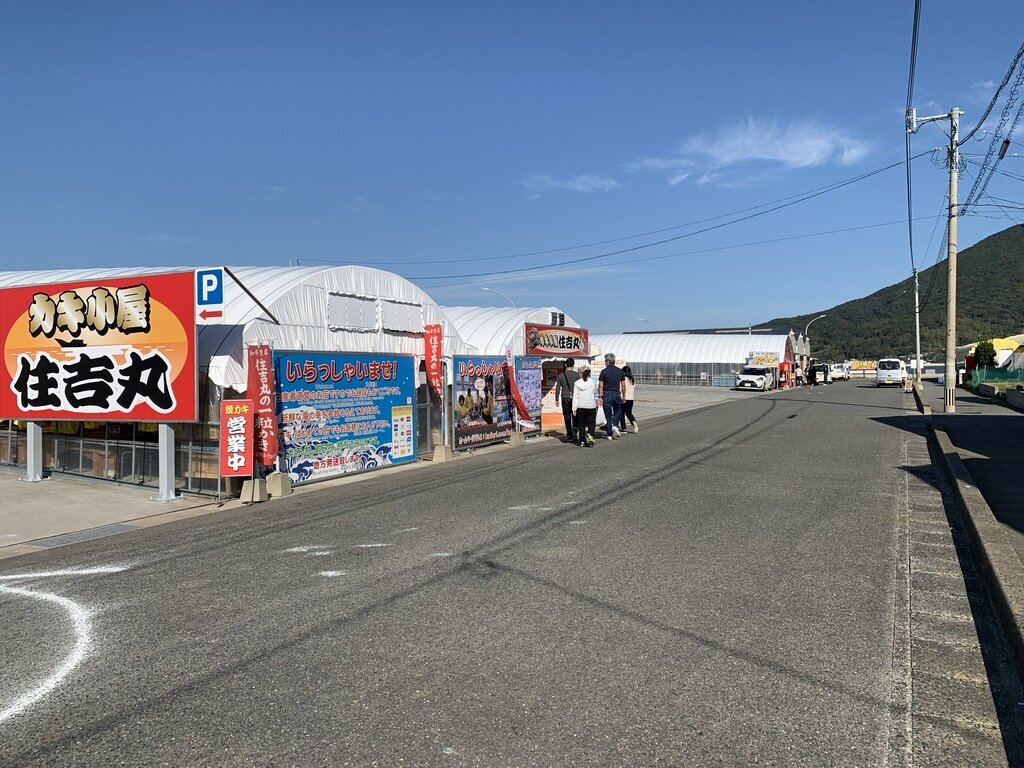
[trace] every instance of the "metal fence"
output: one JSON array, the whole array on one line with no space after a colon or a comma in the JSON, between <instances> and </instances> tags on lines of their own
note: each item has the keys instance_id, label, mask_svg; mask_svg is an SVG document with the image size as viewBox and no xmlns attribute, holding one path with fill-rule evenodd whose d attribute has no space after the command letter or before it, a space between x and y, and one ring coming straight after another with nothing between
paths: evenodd
<instances>
[{"instance_id":1,"label":"metal fence","mask_svg":"<svg viewBox=\"0 0 1024 768\"><path fill-rule=\"evenodd\" d=\"M971 374L971 386L976 387L981 384L986 384L1004 385L1009 388L1013 388L1019 385L1024 385L1024 369L1011 370L1002 368L986 367L984 368L975 368Z\"/></svg>"},{"instance_id":2,"label":"metal fence","mask_svg":"<svg viewBox=\"0 0 1024 768\"><path fill-rule=\"evenodd\" d=\"M669 376L661 374L634 374L634 378L637 384L647 384L670 386L705 386L732 387L735 382L735 375L731 373L713 375L709 373L697 374L677 374Z\"/></svg>"}]
</instances>

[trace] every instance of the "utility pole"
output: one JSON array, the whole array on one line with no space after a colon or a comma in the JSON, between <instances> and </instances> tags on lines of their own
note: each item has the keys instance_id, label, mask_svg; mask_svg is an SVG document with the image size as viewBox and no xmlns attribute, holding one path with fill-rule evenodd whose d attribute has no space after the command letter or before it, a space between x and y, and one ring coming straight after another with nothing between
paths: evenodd
<instances>
[{"instance_id":1,"label":"utility pole","mask_svg":"<svg viewBox=\"0 0 1024 768\"><path fill-rule=\"evenodd\" d=\"M916 346L915 349L916 356L915 375L915 382L920 384L922 380L922 365L921 350L920 327L919 275L918 271L915 267L913 271L914 283L915 327Z\"/></svg>"},{"instance_id":2,"label":"utility pole","mask_svg":"<svg viewBox=\"0 0 1024 768\"><path fill-rule=\"evenodd\" d=\"M948 161L950 169L949 190L949 207L947 241L948 245L947 262L947 298L944 385L944 413L955 413L955 401L957 380L956 361L956 295L957 269L956 265L957 247L958 177L959 154L958 147L959 119L963 112L954 106L948 114L917 118L916 109L910 110L906 117L906 128L909 133L915 133L923 123L949 119L951 124L950 145Z\"/></svg>"}]
</instances>

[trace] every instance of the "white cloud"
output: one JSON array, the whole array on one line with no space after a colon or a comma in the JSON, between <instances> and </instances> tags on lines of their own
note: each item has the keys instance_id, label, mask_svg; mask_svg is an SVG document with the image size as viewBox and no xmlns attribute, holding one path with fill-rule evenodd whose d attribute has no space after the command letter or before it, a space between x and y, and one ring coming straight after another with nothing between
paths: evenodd
<instances>
[{"instance_id":1,"label":"white cloud","mask_svg":"<svg viewBox=\"0 0 1024 768\"><path fill-rule=\"evenodd\" d=\"M775 121L750 117L720 129L714 134L697 136L683 142L677 154L667 157L645 157L624 166L631 171L668 171L666 179L669 184L676 185L695 175L697 184L724 183L719 170L754 163L771 163L790 169L808 168L833 163L845 166L856 164L870 153L870 145L846 131L808 120L782 125Z\"/></svg>"},{"instance_id":2,"label":"white cloud","mask_svg":"<svg viewBox=\"0 0 1024 768\"><path fill-rule=\"evenodd\" d=\"M992 79L971 84L969 91L969 98L977 102L986 102L991 99L997 84Z\"/></svg>"},{"instance_id":3,"label":"white cloud","mask_svg":"<svg viewBox=\"0 0 1024 768\"><path fill-rule=\"evenodd\" d=\"M652 157L644 157L636 161L624 164L624 168L631 171L652 170L673 170L693 167L693 161L687 158L681 157L660 158Z\"/></svg>"},{"instance_id":4,"label":"white cloud","mask_svg":"<svg viewBox=\"0 0 1024 768\"><path fill-rule=\"evenodd\" d=\"M539 197L541 192L557 189L579 192L607 191L619 187L620 183L613 179L592 174L581 174L566 180L558 180L548 175L535 175L521 181L522 186L529 191L534 193L531 198Z\"/></svg>"},{"instance_id":5,"label":"white cloud","mask_svg":"<svg viewBox=\"0 0 1024 768\"><path fill-rule=\"evenodd\" d=\"M779 163L788 168L807 168L838 161L842 165L850 165L864 158L869 152L868 144L853 137L845 131L809 121L799 121L783 127L774 121L763 121L751 117L737 124L723 128L714 136L699 136L685 142L680 152L685 156L696 156L709 160L716 168L752 161L763 161Z\"/></svg>"}]
</instances>

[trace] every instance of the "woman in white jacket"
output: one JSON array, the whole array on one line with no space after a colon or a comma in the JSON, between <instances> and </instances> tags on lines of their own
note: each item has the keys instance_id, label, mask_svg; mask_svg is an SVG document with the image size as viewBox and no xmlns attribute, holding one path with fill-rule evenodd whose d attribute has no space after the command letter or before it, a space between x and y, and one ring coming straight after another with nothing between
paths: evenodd
<instances>
[{"instance_id":1,"label":"woman in white jacket","mask_svg":"<svg viewBox=\"0 0 1024 768\"><path fill-rule=\"evenodd\" d=\"M590 447L594 445L594 436L596 425L596 383L591 377L591 370L589 366L583 365L580 370L580 377L575 383L573 388L572 409L578 429L578 441L581 446Z\"/></svg>"}]
</instances>

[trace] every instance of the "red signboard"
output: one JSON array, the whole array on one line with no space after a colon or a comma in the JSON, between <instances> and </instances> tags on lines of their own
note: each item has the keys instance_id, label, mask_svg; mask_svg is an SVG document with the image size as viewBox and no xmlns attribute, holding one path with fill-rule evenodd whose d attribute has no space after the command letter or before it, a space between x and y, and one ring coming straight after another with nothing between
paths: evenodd
<instances>
[{"instance_id":1,"label":"red signboard","mask_svg":"<svg viewBox=\"0 0 1024 768\"><path fill-rule=\"evenodd\" d=\"M116 278L95 278L65 283L0 289L0 337L4 364L0 365L0 418L39 420L72 420L162 422L192 422L197 420L197 379L194 272L188 272Z\"/></svg>"},{"instance_id":2,"label":"red signboard","mask_svg":"<svg viewBox=\"0 0 1024 768\"><path fill-rule=\"evenodd\" d=\"M276 393L271 348L267 345L248 346L247 355L247 393L255 404L255 458L257 463L263 465L274 464L279 453L276 407Z\"/></svg>"},{"instance_id":3,"label":"red signboard","mask_svg":"<svg viewBox=\"0 0 1024 768\"><path fill-rule=\"evenodd\" d=\"M525 326L525 355L529 356L536 355L551 357L586 357L589 353L589 338L587 329L541 325L528 322Z\"/></svg>"},{"instance_id":4,"label":"red signboard","mask_svg":"<svg viewBox=\"0 0 1024 768\"><path fill-rule=\"evenodd\" d=\"M220 414L220 475L229 477L254 475L254 402L248 400L238 400L222 401Z\"/></svg>"},{"instance_id":5,"label":"red signboard","mask_svg":"<svg viewBox=\"0 0 1024 768\"><path fill-rule=\"evenodd\" d=\"M444 387L442 369L442 343L443 333L441 324L426 325L424 330L425 356L424 360L429 387L434 391L438 398L443 400Z\"/></svg>"}]
</instances>

